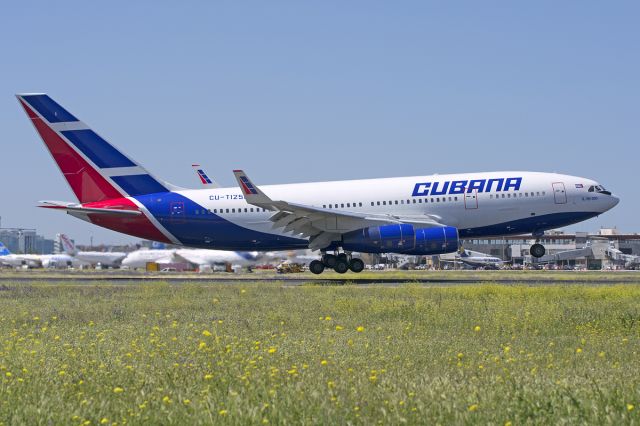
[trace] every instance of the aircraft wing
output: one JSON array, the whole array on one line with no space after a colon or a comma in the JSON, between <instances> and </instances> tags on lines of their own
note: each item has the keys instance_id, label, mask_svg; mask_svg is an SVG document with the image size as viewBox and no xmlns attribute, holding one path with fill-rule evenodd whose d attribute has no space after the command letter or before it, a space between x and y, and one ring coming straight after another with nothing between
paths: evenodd
<instances>
[{"instance_id":1,"label":"aircraft wing","mask_svg":"<svg viewBox=\"0 0 640 426\"><path fill-rule=\"evenodd\" d=\"M332 241L340 239L342 234L370 226L377 226L391 224L411 224L418 227L439 227L444 226L437 218L425 215L417 216L404 216L381 214L362 213L344 210L329 209L279 200L275 201L270 198L251 182L242 170L233 170L247 203L275 212L270 218L275 229L284 228L284 232L290 232L310 239L309 247L314 250L321 249L329 245Z\"/></svg>"}]
</instances>

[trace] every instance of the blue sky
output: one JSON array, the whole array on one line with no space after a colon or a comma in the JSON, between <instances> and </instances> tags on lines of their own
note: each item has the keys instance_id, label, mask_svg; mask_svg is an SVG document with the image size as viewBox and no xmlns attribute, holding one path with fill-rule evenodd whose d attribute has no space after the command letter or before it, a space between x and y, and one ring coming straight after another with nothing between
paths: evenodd
<instances>
[{"instance_id":1,"label":"blue sky","mask_svg":"<svg viewBox=\"0 0 640 426\"><path fill-rule=\"evenodd\" d=\"M376 2L372 1L328 2L101 2L69 1L65 2L14 2L4 6L0 24L3 57L0 84L1 141L0 186L2 226L35 227L47 236L64 231L80 242L128 242L134 239L35 206L40 199L73 200L73 195L12 94L19 92L47 92L70 111L160 177L181 186L197 186L190 164L199 161L221 184L234 185L231 169L244 168L258 184L474 171L511 170L554 171L597 179L623 199L616 209L570 229L593 231L613 224L623 231L640 231L638 190L640 67L640 3L583 1L497 2Z\"/></svg>"}]
</instances>

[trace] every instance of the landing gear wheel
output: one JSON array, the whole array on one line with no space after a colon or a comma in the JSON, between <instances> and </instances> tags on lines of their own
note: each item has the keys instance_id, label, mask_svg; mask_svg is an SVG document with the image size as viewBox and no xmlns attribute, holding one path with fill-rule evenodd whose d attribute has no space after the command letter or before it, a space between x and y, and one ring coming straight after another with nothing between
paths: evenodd
<instances>
[{"instance_id":1,"label":"landing gear wheel","mask_svg":"<svg viewBox=\"0 0 640 426\"><path fill-rule=\"evenodd\" d=\"M318 260L313 260L309 265L309 269L312 273L317 274L321 274L324 270L325 268L324 263Z\"/></svg>"},{"instance_id":2,"label":"landing gear wheel","mask_svg":"<svg viewBox=\"0 0 640 426\"><path fill-rule=\"evenodd\" d=\"M353 258L350 262L349 264L349 268L352 272L357 273L361 272L365 268L365 264L364 263L361 259L357 258Z\"/></svg>"},{"instance_id":3,"label":"landing gear wheel","mask_svg":"<svg viewBox=\"0 0 640 426\"><path fill-rule=\"evenodd\" d=\"M335 272L342 274L346 273L349 269L349 265L345 260L341 259L337 259L334 268L333 268Z\"/></svg>"},{"instance_id":4,"label":"landing gear wheel","mask_svg":"<svg viewBox=\"0 0 640 426\"><path fill-rule=\"evenodd\" d=\"M323 256L322 261L325 267L328 268L334 268L336 264L337 260L336 256L331 254L327 254Z\"/></svg>"},{"instance_id":5,"label":"landing gear wheel","mask_svg":"<svg viewBox=\"0 0 640 426\"><path fill-rule=\"evenodd\" d=\"M339 259L341 259L347 262L348 264L349 260L348 257L346 253L341 253L337 255L338 260Z\"/></svg>"},{"instance_id":6,"label":"landing gear wheel","mask_svg":"<svg viewBox=\"0 0 640 426\"><path fill-rule=\"evenodd\" d=\"M544 256L546 251L545 247L542 244L536 243L530 247L530 253L533 257L538 258Z\"/></svg>"}]
</instances>

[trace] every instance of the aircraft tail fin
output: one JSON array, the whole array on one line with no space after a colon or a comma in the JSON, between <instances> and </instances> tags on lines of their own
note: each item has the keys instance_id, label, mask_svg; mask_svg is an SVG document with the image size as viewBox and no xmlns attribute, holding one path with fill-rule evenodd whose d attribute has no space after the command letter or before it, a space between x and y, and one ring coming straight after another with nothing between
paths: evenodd
<instances>
[{"instance_id":1,"label":"aircraft tail fin","mask_svg":"<svg viewBox=\"0 0 640 426\"><path fill-rule=\"evenodd\" d=\"M76 254L77 254L78 250L76 249L75 245L66 234L57 234L59 235L59 239L63 250L63 252L72 256Z\"/></svg>"},{"instance_id":2,"label":"aircraft tail fin","mask_svg":"<svg viewBox=\"0 0 640 426\"><path fill-rule=\"evenodd\" d=\"M0 256L6 256L11 254L11 253L7 247L1 242L0 243Z\"/></svg>"},{"instance_id":3,"label":"aircraft tail fin","mask_svg":"<svg viewBox=\"0 0 640 426\"><path fill-rule=\"evenodd\" d=\"M16 96L78 199L82 203L94 202L117 198L169 191L178 188L155 178L144 168L101 137L46 94L18 94Z\"/></svg>"},{"instance_id":4,"label":"aircraft tail fin","mask_svg":"<svg viewBox=\"0 0 640 426\"><path fill-rule=\"evenodd\" d=\"M216 188L220 187L216 182L209 178L209 177L201 166L202 165L196 164L192 164L192 167L196 173L199 179L202 184L202 187L207 188Z\"/></svg>"}]
</instances>

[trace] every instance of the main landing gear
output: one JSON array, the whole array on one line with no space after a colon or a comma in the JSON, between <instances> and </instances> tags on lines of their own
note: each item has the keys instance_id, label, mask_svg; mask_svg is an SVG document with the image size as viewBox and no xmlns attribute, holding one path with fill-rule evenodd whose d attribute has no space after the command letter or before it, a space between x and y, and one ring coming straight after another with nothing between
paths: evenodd
<instances>
[{"instance_id":1,"label":"main landing gear","mask_svg":"<svg viewBox=\"0 0 640 426\"><path fill-rule=\"evenodd\" d=\"M546 251L545 247L541 244L539 242L540 238L543 234L538 233L534 233L533 235L536 239L535 244L533 244L530 248L530 252L531 256L535 258L539 258L545 255Z\"/></svg>"},{"instance_id":2,"label":"main landing gear","mask_svg":"<svg viewBox=\"0 0 640 426\"><path fill-rule=\"evenodd\" d=\"M350 270L355 273L361 272L365 267L364 263L361 259L352 257L350 253L343 253L336 254L329 254L323 253L321 260L314 260L309 265L309 270L315 274L320 274L327 268L333 269L337 273L343 274Z\"/></svg>"}]
</instances>

